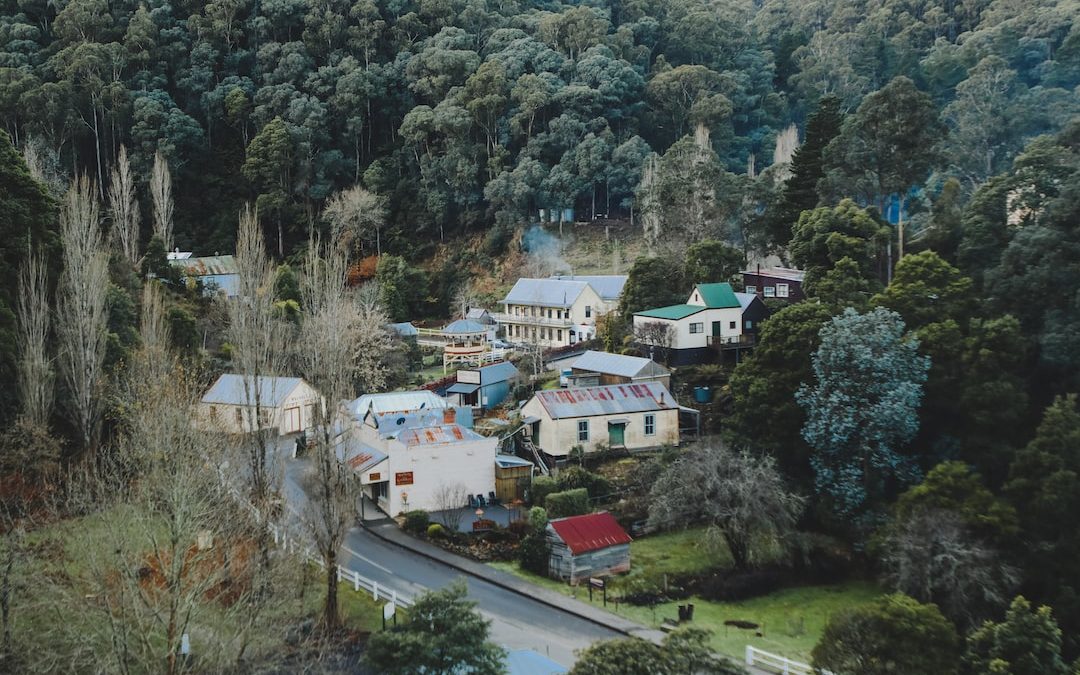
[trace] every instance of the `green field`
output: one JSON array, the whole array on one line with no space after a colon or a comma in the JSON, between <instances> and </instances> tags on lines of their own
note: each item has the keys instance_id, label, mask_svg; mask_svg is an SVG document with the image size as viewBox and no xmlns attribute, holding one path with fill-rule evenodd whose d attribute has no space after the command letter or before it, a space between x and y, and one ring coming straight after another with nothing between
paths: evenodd
<instances>
[{"instance_id":1,"label":"green field","mask_svg":"<svg viewBox=\"0 0 1080 675\"><path fill-rule=\"evenodd\" d=\"M882 593L874 584L853 581L836 585L793 587L744 601L731 603L707 601L697 597L650 607L617 604L614 600L622 588L633 584L636 579L662 580L664 575L698 572L715 567L726 567L730 562L725 551L713 552L704 543L703 531L699 529L653 535L635 540L631 545L632 572L611 581L607 610L651 627L659 627L665 618L676 619L678 604L691 603L695 604L694 625L712 631L712 645L718 652L740 658L748 645L806 662L830 615L839 610L869 602ZM575 587L523 571L514 563L489 563L494 567L583 602L590 602L587 587ZM725 626L724 621L748 621L759 625L757 630L746 630ZM603 607L600 594L594 591L593 605Z\"/></svg>"}]
</instances>

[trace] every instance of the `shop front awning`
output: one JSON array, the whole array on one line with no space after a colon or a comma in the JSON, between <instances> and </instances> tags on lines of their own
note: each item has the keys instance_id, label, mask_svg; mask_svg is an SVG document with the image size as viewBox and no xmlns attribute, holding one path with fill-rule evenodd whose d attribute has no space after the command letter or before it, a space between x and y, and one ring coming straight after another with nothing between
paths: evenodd
<instances>
[{"instance_id":1,"label":"shop front awning","mask_svg":"<svg viewBox=\"0 0 1080 675\"><path fill-rule=\"evenodd\" d=\"M481 387L477 384L463 383L459 382L450 386L447 390L447 394L464 394L466 395L474 393Z\"/></svg>"}]
</instances>

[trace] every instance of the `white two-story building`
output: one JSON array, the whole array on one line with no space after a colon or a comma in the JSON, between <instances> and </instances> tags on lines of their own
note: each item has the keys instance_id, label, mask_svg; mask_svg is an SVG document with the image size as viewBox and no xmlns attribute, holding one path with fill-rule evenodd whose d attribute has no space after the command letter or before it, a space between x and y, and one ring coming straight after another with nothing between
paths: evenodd
<instances>
[{"instance_id":1,"label":"white two-story building","mask_svg":"<svg viewBox=\"0 0 1080 675\"><path fill-rule=\"evenodd\" d=\"M744 325L744 308L750 308L750 303L742 302L729 283L698 284L691 293L686 303L642 311L634 314L633 321L635 335L640 343L657 349L655 358L660 359L665 352L671 365L681 365L706 361L714 349L726 346L736 346L749 342L744 333L755 325Z\"/></svg>"},{"instance_id":2,"label":"white two-story building","mask_svg":"<svg viewBox=\"0 0 1080 675\"><path fill-rule=\"evenodd\" d=\"M494 315L508 341L540 345L549 348L567 346L596 336L596 319L612 309L612 303L605 301L589 283L582 280L521 278L502 301L505 311Z\"/></svg>"}]
</instances>

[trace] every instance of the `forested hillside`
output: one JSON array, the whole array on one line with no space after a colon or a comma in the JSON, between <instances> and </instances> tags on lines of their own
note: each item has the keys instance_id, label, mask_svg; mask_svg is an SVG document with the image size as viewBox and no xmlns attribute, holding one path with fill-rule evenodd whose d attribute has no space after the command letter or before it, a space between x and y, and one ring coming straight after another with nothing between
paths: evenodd
<instances>
[{"instance_id":1,"label":"forested hillside","mask_svg":"<svg viewBox=\"0 0 1080 675\"><path fill-rule=\"evenodd\" d=\"M778 149L776 140L793 122L801 128L823 94L836 95L840 113L854 111L864 97L903 75L927 94L949 134L941 145L919 144L910 186L927 184L927 198L937 194L945 177L957 176L963 194L1007 168L1028 137L1056 130L1077 109L1080 51L1075 0L1012 1L772 0L765 2L690 0L597 0L575 3L478 0L223 0L196 2L74 0L51 2L5 0L0 21L0 116L17 145L32 144L43 166L59 174L85 170L102 187L124 144L142 184L159 150L172 168L176 208L176 245L202 253L231 251L239 205L257 198L269 238L283 256L304 240L330 194L358 183L389 201L385 249L416 256L426 249L415 244L478 228L513 226L538 208L576 208L579 218L601 213L629 215L650 153L663 156L651 165L661 226L766 246L785 243L790 222L764 232L756 215L773 198L777 183L766 167L791 155L791 131ZM880 200L898 185L873 174L873 148L859 148L850 171L833 177L828 194ZM714 194L705 217L679 212L688 175L706 178ZM711 151L699 156L682 137L705 128ZM904 106L902 90L884 103Z\"/></svg>"}]
</instances>

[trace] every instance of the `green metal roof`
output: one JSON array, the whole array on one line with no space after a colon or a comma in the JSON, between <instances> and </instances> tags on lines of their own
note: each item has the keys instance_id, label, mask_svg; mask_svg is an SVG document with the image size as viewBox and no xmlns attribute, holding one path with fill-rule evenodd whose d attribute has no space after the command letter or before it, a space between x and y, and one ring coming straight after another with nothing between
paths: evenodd
<instances>
[{"instance_id":1,"label":"green metal roof","mask_svg":"<svg viewBox=\"0 0 1080 675\"><path fill-rule=\"evenodd\" d=\"M740 307L739 301L729 283L710 283L706 284L700 284L696 287L705 303L708 308L735 308Z\"/></svg>"},{"instance_id":2,"label":"green metal roof","mask_svg":"<svg viewBox=\"0 0 1080 675\"><path fill-rule=\"evenodd\" d=\"M706 306L681 304L647 310L635 313L636 316L641 316L672 320L678 320L705 310Z\"/></svg>"}]
</instances>

